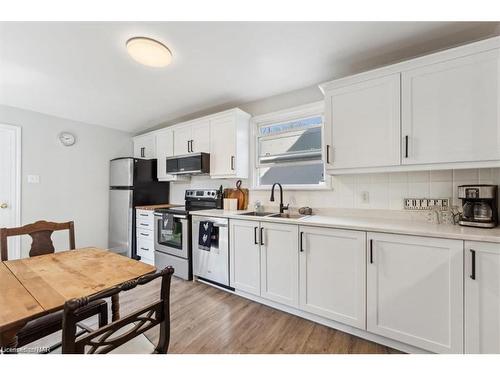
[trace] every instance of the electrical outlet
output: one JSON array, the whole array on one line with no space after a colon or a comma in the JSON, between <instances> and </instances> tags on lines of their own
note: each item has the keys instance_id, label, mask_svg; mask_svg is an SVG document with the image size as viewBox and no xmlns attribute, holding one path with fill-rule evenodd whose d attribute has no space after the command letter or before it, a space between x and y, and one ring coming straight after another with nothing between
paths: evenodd
<instances>
[{"instance_id":1,"label":"electrical outlet","mask_svg":"<svg viewBox=\"0 0 500 375\"><path fill-rule=\"evenodd\" d=\"M40 182L40 176L38 175L27 175L27 182L31 184L39 184Z\"/></svg>"},{"instance_id":2,"label":"electrical outlet","mask_svg":"<svg viewBox=\"0 0 500 375\"><path fill-rule=\"evenodd\" d=\"M361 193L362 203L368 204L369 202L369 193L368 191L364 191L362 192Z\"/></svg>"}]
</instances>

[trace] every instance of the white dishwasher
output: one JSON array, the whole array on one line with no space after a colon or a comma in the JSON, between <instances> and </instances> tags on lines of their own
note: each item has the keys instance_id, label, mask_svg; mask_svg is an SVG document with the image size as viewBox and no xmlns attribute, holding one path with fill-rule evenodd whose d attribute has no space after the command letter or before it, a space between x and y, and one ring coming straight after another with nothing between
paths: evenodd
<instances>
[{"instance_id":1,"label":"white dishwasher","mask_svg":"<svg viewBox=\"0 0 500 375\"><path fill-rule=\"evenodd\" d=\"M229 240L228 219L223 218L192 216L192 240L193 274L201 279L229 289L231 289L229 286ZM203 249L199 244L200 223L202 224L208 222L212 222L212 235L211 244L209 249Z\"/></svg>"}]
</instances>

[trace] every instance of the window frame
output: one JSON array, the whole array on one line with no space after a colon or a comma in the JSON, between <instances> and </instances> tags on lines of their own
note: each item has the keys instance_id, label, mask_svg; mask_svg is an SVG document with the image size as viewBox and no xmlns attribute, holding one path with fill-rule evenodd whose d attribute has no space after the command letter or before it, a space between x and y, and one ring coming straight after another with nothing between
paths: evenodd
<instances>
[{"instance_id":1,"label":"window frame","mask_svg":"<svg viewBox=\"0 0 500 375\"><path fill-rule=\"evenodd\" d=\"M259 127L268 125L320 115L323 119L323 124L321 127L321 152L325 179L324 183L320 185L302 184L283 184L283 188L290 190L332 190L331 176L326 173L325 159L324 140L325 133L324 126L324 102L322 101L294 107L283 110L262 115L254 116L251 120L251 140L250 144L251 176L252 183L251 190L269 190L272 185L259 185L259 169L266 166L259 166L258 153L258 149ZM298 164L305 165L304 161Z\"/></svg>"}]
</instances>

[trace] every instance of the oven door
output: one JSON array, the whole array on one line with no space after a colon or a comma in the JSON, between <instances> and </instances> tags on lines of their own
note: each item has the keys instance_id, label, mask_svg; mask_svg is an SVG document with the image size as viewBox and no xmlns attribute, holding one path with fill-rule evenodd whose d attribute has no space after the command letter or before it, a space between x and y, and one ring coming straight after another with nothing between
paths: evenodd
<instances>
[{"instance_id":1,"label":"oven door","mask_svg":"<svg viewBox=\"0 0 500 375\"><path fill-rule=\"evenodd\" d=\"M174 214L161 214L155 213L155 251L159 251L165 253L187 259L189 254L188 252L189 246L189 222L187 217L185 216Z\"/></svg>"}]
</instances>

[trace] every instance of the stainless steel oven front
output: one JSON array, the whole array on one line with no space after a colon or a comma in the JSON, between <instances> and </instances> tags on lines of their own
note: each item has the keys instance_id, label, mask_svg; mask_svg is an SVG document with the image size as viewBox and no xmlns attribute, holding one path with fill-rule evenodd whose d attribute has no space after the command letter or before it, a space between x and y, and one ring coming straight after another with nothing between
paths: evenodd
<instances>
[{"instance_id":1,"label":"stainless steel oven front","mask_svg":"<svg viewBox=\"0 0 500 375\"><path fill-rule=\"evenodd\" d=\"M190 239L189 226L189 220L186 215L182 215L170 213L155 213L155 251L157 251L181 258L188 259L189 257L189 243Z\"/></svg>"}]
</instances>

